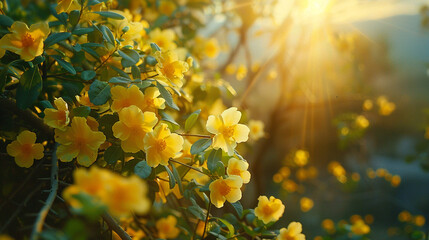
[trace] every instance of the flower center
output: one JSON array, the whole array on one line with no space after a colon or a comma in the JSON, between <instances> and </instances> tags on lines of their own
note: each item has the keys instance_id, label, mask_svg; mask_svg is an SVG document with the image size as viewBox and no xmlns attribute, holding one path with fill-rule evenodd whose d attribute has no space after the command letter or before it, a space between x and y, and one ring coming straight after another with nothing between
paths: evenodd
<instances>
[{"instance_id":1,"label":"flower center","mask_svg":"<svg viewBox=\"0 0 429 240\"><path fill-rule=\"evenodd\" d=\"M170 64L166 63L168 64L164 64L163 71L166 77L167 76L169 78L173 78L174 76L175 69L173 65L174 64Z\"/></svg>"},{"instance_id":2,"label":"flower center","mask_svg":"<svg viewBox=\"0 0 429 240\"><path fill-rule=\"evenodd\" d=\"M232 168L234 169L231 169L230 173L232 174L230 175L236 175L241 176L241 172L240 169L236 168Z\"/></svg>"},{"instance_id":3,"label":"flower center","mask_svg":"<svg viewBox=\"0 0 429 240\"><path fill-rule=\"evenodd\" d=\"M157 140L155 143L155 147L158 152L162 152L164 149L165 151L165 149L167 145L164 139L159 139L161 140Z\"/></svg>"},{"instance_id":4,"label":"flower center","mask_svg":"<svg viewBox=\"0 0 429 240\"><path fill-rule=\"evenodd\" d=\"M229 139L230 138L234 135L234 126L230 126L228 127L224 127L222 130L222 134L223 134L225 138Z\"/></svg>"},{"instance_id":5,"label":"flower center","mask_svg":"<svg viewBox=\"0 0 429 240\"><path fill-rule=\"evenodd\" d=\"M219 192L222 196L226 196L231 190L231 187L227 185L224 181L222 181L219 186Z\"/></svg>"},{"instance_id":6,"label":"flower center","mask_svg":"<svg viewBox=\"0 0 429 240\"><path fill-rule=\"evenodd\" d=\"M270 205L266 205L263 207L263 211L265 215L270 215L274 212Z\"/></svg>"},{"instance_id":7,"label":"flower center","mask_svg":"<svg viewBox=\"0 0 429 240\"><path fill-rule=\"evenodd\" d=\"M27 156L31 155L32 153L32 144L26 143L28 144L23 144L21 148L22 153Z\"/></svg>"},{"instance_id":8,"label":"flower center","mask_svg":"<svg viewBox=\"0 0 429 240\"><path fill-rule=\"evenodd\" d=\"M33 45L34 41L34 39L31 35L30 33L26 33L22 38L21 40L23 47L28 47L32 45Z\"/></svg>"},{"instance_id":9,"label":"flower center","mask_svg":"<svg viewBox=\"0 0 429 240\"><path fill-rule=\"evenodd\" d=\"M146 106L150 107L154 106L154 99L148 98L145 100Z\"/></svg>"}]
</instances>

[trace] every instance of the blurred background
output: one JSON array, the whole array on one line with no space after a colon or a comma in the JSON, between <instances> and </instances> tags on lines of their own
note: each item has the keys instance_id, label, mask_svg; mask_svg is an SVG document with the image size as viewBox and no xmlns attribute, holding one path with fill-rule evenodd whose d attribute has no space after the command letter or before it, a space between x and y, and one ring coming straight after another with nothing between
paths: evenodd
<instances>
[{"instance_id":1,"label":"blurred background","mask_svg":"<svg viewBox=\"0 0 429 240\"><path fill-rule=\"evenodd\" d=\"M238 96L230 104L248 109L248 119L261 120L264 124L264 136L255 141L255 145L248 147L246 156L252 165L253 185L247 188L245 194L252 196L266 194L280 197L286 206L285 218L276 224L281 226L292 220L302 221L308 240L320 235L327 239L361 239L349 234L341 235L339 226L346 221L352 225L361 217L371 229L369 239L427 239L421 234L429 232L425 221L429 216L429 181L427 152L428 143L425 133L428 122L427 108L429 99L428 65L429 53L427 46L429 38L427 1L405 0L361 0L255 1L243 0L222 6L225 14L218 16L204 34L216 36L218 40L226 45L218 58L226 79L238 91ZM255 202L243 202L249 207L255 206ZM224 26L223 33L217 32Z\"/></svg>"},{"instance_id":2,"label":"blurred background","mask_svg":"<svg viewBox=\"0 0 429 240\"><path fill-rule=\"evenodd\" d=\"M428 239L429 197L429 78L429 0L158 0L122 0L113 2L131 10L136 9L152 25L179 30L172 26L163 26L161 20L152 18L149 2L164 14L179 22L183 36L200 37L208 43L201 49L197 41L188 41L193 45L195 61L201 68L186 78L200 85L217 87L211 92L200 94L197 88L191 90L202 110L202 116L221 112L227 106L235 106L244 111L245 121L251 129L250 142L237 149L250 162L252 179L244 191L242 203L245 208L255 208L258 195L277 196L286 206L285 214L275 226L280 228L292 221L302 222L307 239ZM25 15L26 21L35 17L27 12L50 13L44 1L8 1L16 20ZM208 5L203 11L193 11L193 6ZM198 55L202 52L211 58L199 61ZM190 22L180 22L183 7L186 18ZM218 95L222 96L222 102L214 101Z\"/></svg>"}]
</instances>

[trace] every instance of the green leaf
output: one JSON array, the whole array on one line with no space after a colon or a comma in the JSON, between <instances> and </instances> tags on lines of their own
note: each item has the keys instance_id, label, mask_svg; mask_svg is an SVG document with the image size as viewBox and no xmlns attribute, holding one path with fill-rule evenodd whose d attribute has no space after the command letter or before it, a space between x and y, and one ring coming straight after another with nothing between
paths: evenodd
<instances>
[{"instance_id":1,"label":"green leaf","mask_svg":"<svg viewBox=\"0 0 429 240\"><path fill-rule=\"evenodd\" d=\"M137 84L134 85L136 85L142 90L147 88L148 87L152 85L152 82L150 81L144 80L146 81L143 81Z\"/></svg>"},{"instance_id":2,"label":"green leaf","mask_svg":"<svg viewBox=\"0 0 429 240\"><path fill-rule=\"evenodd\" d=\"M112 77L109 81L109 83L113 83L126 84L130 83L131 79L122 77Z\"/></svg>"},{"instance_id":3,"label":"green leaf","mask_svg":"<svg viewBox=\"0 0 429 240\"><path fill-rule=\"evenodd\" d=\"M22 109L25 109L29 107L36 101L42 90L42 80L41 76L37 67L31 68L23 73L20 79L19 86L17 90L16 98L17 102L17 106Z\"/></svg>"},{"instance_id":4,"label":"green leaf","mask_svg":"<svg viewBox=\"0 0 429 240\"><path fill-rule=\"evenodd\" d=\"M104 11L95 11L91 13L93 13L99 14L99 15L104 17L109 18L120 20L124 19L125 17L120 14L114 12Z\"/></svg>"},{"instance_id":5,"label":"green leaf","mask_svg":"<svg viewBox=\"0 0 429 240\"><path fill-rule=\"evenodd\" d=\"M159 115L161 116L161 120L163 120L178 126L180 125L168 114L164 111L159 111Z\"/></svg>"},{"instance_id":6,"label":"green leaf","mask_svg":"<svg viewBox=\"0 0 429 240\"><path fill-rule=\"evenodd\" d=\"M217 220L221 222L223 224L228 228L228 231L227 238L229 238L233 236L234 236L235 230L233 225L226 220L221 218L213 217L211 219Z\"/></svg>"},{"instance_id":7,"label":"green leaf","mask_svg":"<svg viewBox=\"0 0 429 240\"><path fill-rule=\"evenodd\" d=\"M121 147L116 145L113 145L106 149L106 150L104 154L104 160L108 163L112 165L116 163L119 160L123 161L124 159L124 153Z\"/></svg>"},{"instance_id":8,"label":"green leaf","mask_svg":"<svg viewBox=\"0 0 429 240\"><path fill-rule=\"evenodd\" d=\"M123 67L131 67L131 66L136 64L139 60L139 55L135 50L123 48L122 50L118 50L119 55L122 57L121 63Z\"/></svg>"},{"instance_id":9,"label":"green leaf","mask_svg":"<svg viewBox=\"0 0 429 240\"><path fill-rule=\"evenodd\" d=\"M185 124L185 130L186 132L190 131L190 130L195 124L198 118L201 111L202 110L198 110L196 111L189 115L190 116L186 119Z\"/></svg>"},{"instance_id":10,"label":"green leaf","mask_svg":"<svg viewBox=\"0 0 429 240\"><path fill-rule=\"evenodd\" d=\"M210 147L212 143L212 139L210 138L208 139L200 139L195 142L191 147L190 153L193 155L200 153L204 151L209 147Z\"/></svg>"},{"instance_id":11,"label":"green leaf","mask_svg":"<svg viewBox=\"0 0 429 240\"><path fill-rule=\"evenodd\" d=\"M51 55L51 57L55 59L63 68L69 72L74 75L76 74L76 70L74 68L69 62L65 61L60 57L62 56L56 55Z\"/></svg>"},{"instance_id":12,"label":"green leaf","mask_svg":"<svg viewBox=\"0 0 429 240\"><path fill-rule=\"evenodd\" d=\"M220 162L222 158L222 149L213 150L215 149L213 149L210 153L207 160L207 166L210 171L210 172L214 173L218 167L218 162Z\"/></svg>"},{"instance_id":13,"label":"green leaf","mask_svg":"<svg viewBox=\"0 0 429 240\"><path fill-rule=\"evenodd\" d=\"M47 100L44 100L40 101L38 105L42 107L42 109L44 109L49 108L54 109L54 108L51 103L51 102Z\"/></svg>"},{"instance_id":14,"label":"green leaf","mask_svg":"<svg viewBox=\"0 0 429 240\"><path fill-rule=\"evenodd\" d=\"M171 94L161 83L157 82L157 85L156 85L159 90L162 97L163 98L164 98L168 106L175 110L179 111L180 110L176 104L174 103L173 98Z\"/></svg>"},{"instance_id":15,"label":"green leaf","mask_svg":"<svg viewBox=\"0 0 429 240\"><path fill-rule=\"evenodd\" d=\"M150 65L150 66L154 66L158 63L155 57L149 55L149 56L146 57L146 63Z\"/></svg>"},{"instance_id":16,"label":"green leaf","mask_svg":"<svg viewBox=\"0 0 429 240\"><path fill-rule=\"evenodd\" d=\"M0 25L4 26L9 27L14 23L14 20L9 17L5 15L0 15Z\"/></svg>"},{"instance_id":17,"label":"green leaf","mask_svg":"<svg viewBox=\"0 0 429 240\"><path fill-rule=\"evenodd\" d=\"M76 116L81 117L85 117L89 116L91 109L90 107L86 106L80 106L78 107L77 107L72 110L75 117Z\"/></svg>"},{"instance_id":18,"label":"green leaf","mask_svg":"<svg viewBox=\"0 0 429 240\"><path fill-rule=\"evenodd\" d=\"M115 45L115 39L112 32L111 31L107 26L103 25L101 26L100 27L100 31L102 34L105 40L113 45Z\"/></svg>"},{"instance_id":19,"label":"green leaf","mask_svg":"<svg viewBox=\"0 0 429 240\"><path fill-rule=\"evenodd\" d=\"M48 48L50 46L67 39L71 36L71 33L67 32L62 32L58 33L54 33L48 36L45 41L44 44L44 48Z\"/></svg>"},{"instance_id":20,"label":"green leaf","mask_svg":"<svg viewBox=\"0 0 429 240\"><path fill-rule=\"evenodd\" d=\"M183 187L180 175L179 174L179 173L176 168L172 162L170 162L170 167L171 165L173 175L179 187L180 193L184 194L183 193Z\"/></svg>"},{"instance_id":21,"label":"green leaf","mask_svg":"<svg viewBox=\"0 0 429 240\"><path fill-rule=\"evenodd\" d=\"M86 81L92 80L96 75L96 72L92 70L88 70L81 72L81 78Z\"/></svg>"},{"instance_id":22,"label":"green leaf","mask_svg":"<svg viewBox=\"0 0 429 240\"><path fill-rule=\"evenodd\" d=\"M243 215L243 208L242 204L238 201L234 203L231 203L231 204L237 213L240 219Z\"/></svg>"},{"instance_id":23,"label":"green leaf","mask_svg":"<svg viewBox=\"0 0 429 240\"><path fill-rule=\"evenodd\" d=\"M134 80L135 79L139 79L141 78L141 74L140 70L137 66L133 65L131 67L131 72Z\"/></svg>"},{"instance_id":24,"label":"green leaf","mask_svg":"<svg viewBox=\"0 0 429 240\"><path fill-rule=\"evenodd\" d=\"M125 78L128 78L129 80L129 75L122 70L112 65L109 65L109 67L110 67L114 70L121 76Z\"/></svg>"},{"instance_id":25,"label":"green leaf","mask_svg":"<svg viewBox=\"0 0 429 240\"><path fill-rule=\"evenodd\" d=\"M89 98L91 102L95 105L102 105L108 101L111 95L110 92L110 87L108 83L99 81L100 80L95 80L91 85L88 92Z\"/></svg>"},{"instance_id":26,"label":"green leaf","mask_svg":"<svg viewBox=\"0 0 429 240\"><path fill-rule=\"evenodd\" d=\"M161 51L161 48L155 43L150 43L151 48L153 52L160 51Z\"/></svg>"},{"instance_id":27,"label":"green leaf","mask_svg":"<svg viewBox=\"0 0 429 240\"><path fill-rule=\"evenodd\" d=\"M74 26L78 24L79 19L80 15L80 11L78 10L74 10L69 13L69 21L72 26Z\"/></svg>"},{"instance_id":28,"label":"green leaf","mask_svg":"<svg viewBox=\"0 0 429 240\"><path fill-rule=\"evenodd\" d=\"M144 160L136 164L135 168L134 169L134 173L140 177L144 179L148 178L150 175L152 171L152 168L147 164L148 163Z\"/></svg>"},{"instance_id":29,"label":"green leaf","mask_svg":"<svg viewBox=\"0 0 429 240\"><path fill-rule=\"evenodd\" d=\"M72 31L72 34L75 35L82 35L90 33L94 31L94 28L89 27L87 28L78 28Z\"/></svg>"},{"instance_id":30,"label":"green leaf","mask_svg":"<svg viewBox=\"0 0 429 240\"><path fill-rule=\"evenodd\" d=\"M167 167L169 166L164 166L166 171L167 171L168 175L169 175L169 179L170 189L173 189L175 186L176 182L173 174L169 168Z\"/></svg>"}]
</instances>

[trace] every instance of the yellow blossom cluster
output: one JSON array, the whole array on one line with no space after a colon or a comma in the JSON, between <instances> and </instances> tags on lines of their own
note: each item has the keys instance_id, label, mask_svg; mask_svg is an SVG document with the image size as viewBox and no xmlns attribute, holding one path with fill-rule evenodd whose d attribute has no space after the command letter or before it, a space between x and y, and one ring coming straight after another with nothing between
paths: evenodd
<instances>
[{"instance_id":1,"label":"yellow blossom cluster","mask_svg":"<svg viewBox=\"0 0 429 240\"><path fill-rule=\"evenodd\" d=\"M64 199L68 201L74 208L81 208L81 203L76 199L75 195L83 193L92 197L95 201L107 206L109 212L116 216L125 216L129 215L133 212L141 214L146 213L149 211L151 205L150 201L146 196L148 189L147 185L138 176L132 176L128 178L115 174L108 170L95 167L93 167L88 170L80 168L74 171L74 184L66 188L63 193Z\"/></svg>"},{"instance_id":2,"label":"yellow blossom cluster","mask_svg":"<svg viewBox=\"0 0 429 240\"><path fill-rule=\"evenodd\" d=\"M425 225L426 220L424 216L422 215L417 215L413 216L409 211L401 211L398 216L398 220L401 222L406 222L411 223L419 227L421 227Z\"/></svg>"},{"instance_id":3,"label":"yellow blossom cluster","mask_svg":"<svg viewBox=\"0 0 429 240\"><path fill-rule=\"evenodd\" d=\"M398 187L400 185L401 181L401 177L398 175L393 175L387 170L383 168L381 168L374 170L372 168L368 168L370 169L367 169L367 174L368 178L372 179L379 178L383 178L388 182L394 187Z\"/></svg>"}]
</instances>

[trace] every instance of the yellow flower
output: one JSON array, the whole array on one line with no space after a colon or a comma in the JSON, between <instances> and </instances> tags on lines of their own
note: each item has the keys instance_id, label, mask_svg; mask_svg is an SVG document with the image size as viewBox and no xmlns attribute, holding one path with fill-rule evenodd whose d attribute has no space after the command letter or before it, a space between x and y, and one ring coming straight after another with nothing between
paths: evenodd
<instances>
[{"instance_id":1,"label":"yellow flower","mask_svg":"<svg viewBox=\"0 0 429 240\"><path fill-rule=\"evenodd\" d=\"M13 23L9 30L11 33L4 35L0 40L0 48L13 52L20 55L21 59L26 61L30 61L43 53L44 41L47 37L49 35L50 31L48 24L44 22L34 24L29 28L25 23L17 21Z\"/></svg>"},{"instance_id":2,"label":"yellow flower","mask_svg":"<svg viewBox=\"0 0 429 240\"><path fill-rule=\"evenodd\" d=\"M156 65L156 72L160 75L156 77L156 78L168 84L170 82L180 88L183 84L182 80L184 77L184 73L189 70L189 66L185 61L180 61L176 52L172 51L158 51L154 54L158 62Z\"/></svg>"},{"instance_id":3,"label":"yellow flower","mask_svg":"<svg viewBox=\"0 0 429 240\"><path fill-rule=\"evenodd\" d=\"M96 201L108 207L109 211L115 216L119 217L128 215L132 212L143 214L149 210L151 204L149 199L147 197L148 187L140 178L134 175L128 178L115 174L108 170L96 167L92 167L90 170L82 168L76 170L73 174L75 183L64 190L63 195L64 199L74 207L78 209L81 205L79 201L72 196L76 194L84 193L92 197Z\"/></svg>"},{"instance_id":4,"label":"yellow flower","mask_svg":"<svg viewBox=\"0 0 429 240\"><path fill-rule=\"evenodd\" d=\"M144 138L147 133L152 131L158 120L154 112L143 112L136 106L132 105L132 106L124 108L119 112L119 121L115 123L112 127L113 135L121 140L121 146L124 151L127 152L135 153L141 150L144 150Z\"/></svg>"},{"instance_id":5,"label":"yellow flower","mask_svg":"<svg viewBox=\"0 0 429 240\"><path fill-rule=\"evenodd\" d=\"M355 121L357 126L360 128L364 129L368 127L369 126L369 122L367 118L365 116L361 115L357 116Z\"/></svg>"},{"instance_id":6,"label":"yellow flower","mask_svg":"<svg viewBox=\"0 0 429 240\"><path fill-rule=\"evenodd\" d=\"M240 81L246 77L247 75L247 71L248 71L246 66L244 64L240 64L237 69L236 75L236 79L239 81Z\"/></svg>"},{"instance_id":7,"label":"yellow flower","mask_svg":"<svg viewBox=\"0 0 429 240\"><path fill-rule=\"evenodd\" d=\"M157 87L149 87L145 89L144 94L144 98L142 104L140 104L140 108L143 112L148 111L155 112L156 114L158 109L164 109L165 107L165 99L157 97L161 95Z\"/></svg>"},{"instance_id":8,"label":"yellow flower","mask_svg":"<svg viewBox=\"0 0 429 240\"><path fill-rule=\"evenodd\" d=\"M180 192L179 186L177 185L172 189L170 189L170 186L168 181L164 181L159 179L160 178L165 179L169 179L169 176L167 172L165 171L158 174L157 175L159 178L156 179L157 182L159 187L159 192L156 192L156 199L158 202L161 201L164 203L168 202L167 201L166 197L171 193L172 193L179 199L183 197L181 193Z\"/></svg>"},{"instance_id":9,"label":"yellow flower","mask_svg":"<svg viewBox=\"0 0 429 240\"><path fill-rule=\"evenodd\" d=\"M295 164L297 164L299 166L305 166L308 162L309 155L308 151L302 150L297 150L295 153L294 160Z\"/></svg>"},{"instance_id":10,"label":"yellow flower","mask_svg":"<svg viewBox=\"0 0 429 240\"><path fill-rule=\"evenodd\" d=\"M297 222L292 222L287 226L289 227L280 229L280 233L277 237L278 240L305 240L305 235L301 233L302 231L302 227L301 223Z\"/></svg>"},{"instance_id":11,"label":"yellow flower","mask_svg":"<svg viewBox=\"0 0 429 240\"><path fill-rule=\"evenodd\" d=\"M245 183L249 183L251 175L249 171L247 171L249 165L246 161L235 159L237 158L232 158L228 161L227 172L228 176L236 175L242 178L244 184Z\"/></svg>"},{"instance_id":12,"label":"yellow flower","mask_svg":"<svg viewBox=\"0 0 429 240\"><path fill-rule=\"evenodd\" d=\"M144 95L136 85L132 85L131 87L127 88L126 88L122 86L115 86L111 88L111 97L113 101L112 105L111 106L112 111L117 112L126 107L128 107L132 105L140 106L143 101L144 103Z\"/></svg>"},{"instance_id":13,"label":"yellow flower","mask_svg":"<svg viewBox=\"0 0 429 240\"><path fill-rule=\"evenodd\" d=\"M172 50L176 48L177 47L175 43L174 42L176 35L174 31L170 29L161 30L158 28L156 28L149 33L150 42L156 43L163 51Z\"/></svg>"},{"instance_id":14,"label":"yellow flower","mask_svg":"<svg viewBox=\"0 0 429 240\"><path fill-rule=\"evenodd\" d=\"M321 224L324 229L329 233L331 234L335 232L336 231L335 227L335 223L330 219L324 219Z\"/></svg>"},{"instance_id":15,"label":"yellow flower","mask_svg":"<svg viewBox=\"0 0 429 240\"><path fill-rule=\"evenodd\" d=\"M362 107L364 111L368 111L372 109L373 108L373 104L372 100L368 99L367 99L363 102L363 106Z\"/></svg>"},{"instance_id":16,"label":"yellow flower","mask_svg":"<svg viewBox=\"0 0 429 240\"><path fill-rule=\"evenodd\" d=\"M229 156L232 156L237 143L244 142L248 140L248 136L250 131L248 127L242 124L237 124L240 120L241 116L241 112L237 111L237 108L231 107L223 112L218 116L210 115L207 122L206 127L210 133L215 134L212 145L214 149L221 149L228 153Z\"/></svg>"},{"instance_id":17,"label":"yellow flower","mask_svg":"<svg viewBox=\"0 0 429 240\"><path fill-rule=\"evenodd\" d=\"M370 228L362 219L358 220L351 226L351 230L354 234L359 235L364 235L369 233L370 232Z\"/></svg>"},{"instance_id":18,"label":"yellow flower","mask_svg":"<svg viewBox=\"0 0 429 240\"><path fill-rule=\"evenodd\" d=\"M239 177L234 175L233 176L229 176L225 179L221 178L214 181L209 185L211 203L218 208L223 207L225 201L232 203L239 201L242 197L241 188L243 184L243 180Z\"/></svg>"},{"instance_id":19,"label":"yellow flower","mask_svg":"<svg viewBox=\"0 0 429 240\"><path fill-rule=\"evenodd\" d=\"M44 111L45 116L44 119L44 123L51 127L56 128L61 130L65 130L66 126L68 125L70 120L69 117L69 112L67 103L60 97L55 100L54 103L57 109L47 108Z\"/></svg>"},{"instance_id":20,"label":"yellow flower","mask_svg":"<svg viewBox=\"0 0 429 240\"><path fill-rule=\"evenodd\" d=\"M177 238L180 233L180 229L176 227L177 223L177 220L175 216L169 215L168 217L159 219L156 223L155 225L158 232L158 238L163 239L173 239Z\"/></svg>"},{"instance_id":21,"label":"yellow flower","mask_svg":"<svg viewBox=\"0 0 429 240\"><path fill-rule=\"evenodd\" d=\"M35 143L36 141L36 134L27 130L25 130L18 135L16 140L11 143L7 146L7 153L11 156L15 158L15 161L18 166L28 168L32 166L34 162L34 159L39 159L43 158L44 154L44 149L43 145L39 143Z\"/></svg>"},{"instance_id":22,"label":"yellow flower","mask_svg":"<svg viewBox=\"0 0 429 240\"><path fill-rule=\"evenodd\" d=\"M419 227L420 227L424 226L425 222L425 217L421 215L416 215L413 220L414 224Z\"/></svg>"},{"instance_id":23,"label":"yellow flower","mask_svg":"<svg viewBox=\"0 0 429 240\"><path fill-rule=\"evenodd\" d=\"M74 10L80 10L81 8L80 4L75 0L59 0L56 8L56 12L59 13L65 12L69 13Z\"/></svg>"},{"instance_id":24,"label":"yellow flower","mask_svg":"<svg viewBox=\"0 0 429 240\"><path fill-rule=\"evenodd\" d=\"M264 132L264 123L261 121L255 120L251 120L249 121L250 137L251 139L256 141L257 140L263 137L265 133Z\"/></svg>"},{"instance_id":25,"label":"yellow flower","mask_svg":"<svg viewBox=\"0 0 429 240\"><path fill-rule=\"evenodd\" d=\"M166 0L162 0L159 7L159 12L165 15L169 16L173 13L176 8L176 6L173 1Z\"/></svg>"},{"instance_id":26,"label":"yellow flower","mask_svg":"<svg viewBox=\"0 0 429 240\"><path fill-rule=\"evenodd\" d=\"M81 117L74 117L70 127L67 127L65 131L55 130L55 136L56 142L61 144L57 149L57 155L60 160L64 162L69 162L76 158L78 163L86 167L90 166L90 165L96 161L99 147L106 139L102 132L96 131L91 130L87 123L85 118Z\"/></svg>"},{"instance_id":27,"label":"yellow flower","mask_svg":"<svg viewBox=\"0 0 429 240\"><path fill-rule=\"evenodd\" d=\"M214 38L207 39L200 37L196 37L195 41L194 52L195 55L201 58L204 57L201 55L205 54L204 55L210 58L215 58L218 56L220 49L219 45L216 39Z\"/></svg>"},{"instance_id":28,"label":"yellow flower","mask_svg":"<svg viewBox=\"0 0 429 240\"><path fill-rule=\"evenodd\" d=\"M396 107L395 103L388 101L388 100L385 96L381 96L377 98L377 103L379 106L379 114L385 116L387 116L391 114L396 108Z\"/></svg>"},{"instance_id":29,"label":"yellow flower","mask_svg":"<svg viewBox=\"0 0 429 240\"><path fill-rule=\"evenodd\" d=\"M182 150L184 141L182 137L175 133L171 133L166 124L162 123L151 132L146 134L144 138L144 147L146 154L146 159L149 166L153 167L157 167L159 164L167 166L170 158L173 158Z\"/></svg>"},{"instance_id":30,"label":"yellow flower","mask_svg":"<svg viewBox=\"0 0 429 240\"><path fill-rule=\"evenodd\" d=\"M406 211L402 211L398 216L399 221L404 222L408 222L412 220L412 214L411 216L410 212Z\"/></svg>"},{"instance_id":31,"label":"yellow flower","mask_svg":"<svg viewBox=\"0 0 429 240\"><path fill-rule=\"evenodd\" d=\"M275 197L271 196L269 199L265 196L260 196L258 199L258 205L255 209L255 215L256 217L264 222L264 224L267 224L271 222L279 220L279 218L283 215L285 208L285 207L280 199L276 199Z\"/></svg>"},{"instance_id":32,"label":"yellow flower","mask_svg":"<svg viewBox=\"0 0 429 240\"><path fill-rule=\"evenodd\" d=\"M305 197L303 197L300 199L300 203L301 209L303 212L307 212L313 208L314 204L313 200L309 198Z\"/></svg>"},{"instance_id":33,"label":"yellow flower","mask_svg":"<svg viewBox=\"0 0 429 240\"><path fill-rule=\"evenodd\" d=\"M118 175L113 175L115 176L109 182L110 186L107 190L107 196L105 200L106 204L113 215L118 216L124 216L128 215L132 212L137 212L135 213L142 214L147 213L151 205L150 200L146 196L148 192L148 187L138 176L134 175L128 178L123 177Z\"/></svg>"}]
</instances>

